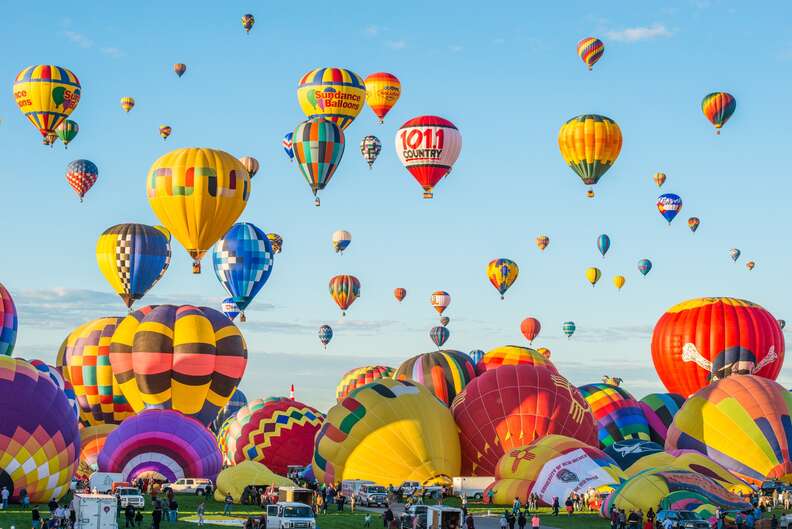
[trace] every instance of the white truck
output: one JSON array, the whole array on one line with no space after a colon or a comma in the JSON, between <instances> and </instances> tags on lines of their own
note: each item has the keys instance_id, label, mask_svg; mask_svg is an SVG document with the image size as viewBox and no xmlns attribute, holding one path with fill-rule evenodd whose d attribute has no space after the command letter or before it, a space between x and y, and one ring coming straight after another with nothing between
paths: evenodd
<instances>
[{"instance_id":1,"label":"white truck","mask_svg":"<svg viewBox=\"0 0 792 529\"><path fill-rule=\"evenodd\" d=\"M176 494L194 494L198 496L210 496L214 490L212 481L208 479L198 478L179 478L173 483L164 486L163 490L166 492L171 489Z\"/></svg>"},{"instance_id":2,"label":"white truck","mask_svg":"<svg viewBox=\"0 0 792 529\"><path fill-rule=\"evenodd\" d=\"M340 493L344 496L349 500L354 496L357 502L359 493L363 487L376 484L372 481L366 480L343 480L341 483Z\"/></svg>"},{"instance_id":3,"label":"white truck","mask_svg":"<svg viewBox=\"0 0 792 529\"><path fill-rule=\"evenodd\" d=\"M267 505L266 524L266 529L316 529L316 524L315 516L311 507L303 503L289 502L280 502L274 505Z\"/></svg>"},{"instance_id":4,"label":"white truck","mask_svg":"<svg viewBox=\"0 0 792 529\"><path fill-rule=\"evenodd\" d=\"M461 529L464 523L463 514L461 509L450 507L439 505L441 506L431 506L427 507L426 520L426 529Z\"/></svg>"},{"instance_id":5,"label":"white truck","mask_svg":"<svg viewBox=\"0 0 792 529\"><path fill-rule=\"evenodd\" d=\"M458 477L453 477L453 496L464 497L478 501L483 500L485 489L495 481L495 477L477 476L462 476Z\"/></svg>"},{"instance_id":6,"label":"white truck","mask_svg":"<svg viewBox=\"0 0 792 529\"><path fill-rule=\"evenodd\" d=\"M123 482L124 481L122 473L102 472L93 472L89 478L89 490L104 494L112 494L113 483Z\"/></svg>"},{"instance_id":7,"label":"white truck","mask_svg":"<svg viewBox=\"0 0 792 529\"><path fill-rule=\"evenodd\" d=\"M143 509L145 506L145 499L140 490L135 487L121 486L115 489L115 494L120 500L120 504L121 508L125 508L130 505L137 509Z\"/></svg>"},{"instance_id":8,"label":"white truck","mask_svg":"<svg viewBox=\"0 0 792 529\"><path fill-rule=\"evenodd\" d=\"M74 529L118 529L117 518L117 500L115 496L106 494L75 494L73 502L75 510L76 518Z\"/></svg>"}]
</instances>

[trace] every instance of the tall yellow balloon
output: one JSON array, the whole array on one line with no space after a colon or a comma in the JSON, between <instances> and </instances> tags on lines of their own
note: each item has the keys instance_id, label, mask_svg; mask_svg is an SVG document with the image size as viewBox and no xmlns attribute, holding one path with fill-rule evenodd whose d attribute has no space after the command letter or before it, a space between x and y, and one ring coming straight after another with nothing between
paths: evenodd
<instances>
[{"instance_id":1,"label":"tall yellow balloon","mask_svg":"<svg viewBox=\"0 0 792 529\"><path fill-rule=\"evenodd\" d=\"M160 221L182 245L193 259L193 273L201 273L200 261L205 253L236 221L246 206L250 191L250 176L242 163L235 157L223 151L209 148L181 148L173 151L159 158L151 167L147 175L146 186L150 206Z\"/></svg>"},{"instance_id":2,"label":"tall yellow balloon","mask_svg":"<svg viewBox=\"0 0 792 529\"><path fill-rule=\"evenodd\" d=\"M587 269L585 274L587 279L591 284L593 286L598 282L601 276L601 270L595 267L591 267Z\"/></svg>"},{"instance_id":3,"label":"tall yellow balloon","mask_svg":"<svg viewBox=\"0 0 792 529\"><path fill-rule=\"evenodd\" d=\"M585 185L594 185L612 167L619 155L622 145L622 135L618 124L610 118L599 115L580 115L569 120L561 127L558 137L559 148L566 163L581 179ZM593 198L593 190L589 189L588 194Z\"/></svg>"},{"instance_id":4,"label":"tall yellow balloon","mask_svg":"<svg viewBox=\"0 0 792 529\"><path fill-rule=\"evenodd\" d=\"M623 287L626 282L626 278L622 275L617 275L613 277L613 282L615 287L619 290Z\"/></svg>"},{"instance_id":5,"label":"tall yellow balloon","mask_svg":"<svg viewBox=\"0 0 792 529\"><path fill-rule=\"evenodd\" d=\"M19 72L14 82L13 89L15 100L20 110L39 131L48 145L48 136L54 137L56 128L70 115L80 101L81 91L81 85L74 73L63 67L52 65L34 65L26 68Z\"/></svg>"},{"instance_id":6,"label":"tall yellow balloon","mask_svg":"<svg viewBox=\"0 0 792 529\"><path fill-rule=\"evenodd\" d=\"M298 83L297 98L302 110L309 119L322 117L336 123L342 130L347 128L362 110L366 97L366 86L362 78L357 74L347 69L335 68L318 68L305 74Z\"/></svg>"}]
</instances>

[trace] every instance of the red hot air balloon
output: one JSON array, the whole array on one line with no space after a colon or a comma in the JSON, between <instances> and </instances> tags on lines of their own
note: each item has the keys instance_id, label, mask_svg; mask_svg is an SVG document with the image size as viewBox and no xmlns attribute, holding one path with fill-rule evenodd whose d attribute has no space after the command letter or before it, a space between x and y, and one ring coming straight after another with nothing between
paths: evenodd
<instances>
[{"instance_id":1,"label":"red hot air balloon","mask_svg":"<svg viewBox=\"0 0 792 529\"><path fill-rule=\"evenodd\" d=\"M541 327L540 321L532 317L528 317L522 321L520 328L522 333L529 342L532 343L532 340L540 333Z\"/></svg>"},{"instance_id":2,"label":"red hot air balloon","mask_svg":"<svg viewBox=\"0 0 792 529\"><path fill-rule=\"evenodd\" d=\"M783 334L775 318L767 310L752 302L740 299L720 297L716 298L700 298L686 301L668 309L655 326L652 339L652 356L656 371L669 392L688 396L714 381L736 374L752 374L775 380L783 364L785 345Z\"/></svg>"},{"instance_id":3,"label":"red hot air balloon","mask_svg":"<svg viewBox=\"0 0 792 529\"><path fill-rule=\"evenodd\" d=\"M454 124L443 118L436 116L420 116L407 121L397 132L395 140L396 152L402 163L418 182L424 190L423 198L433 198L432 190L437 183L450 172L460 153L462 142L461 134Z\"/></svg>"},{"instance_id":4,"label":"red hot air balloon","mask_svg":"<svg viewBox=\"0 0 792 529\"><path fill-rule=\"evenodd\" d=\"M402 288L395 288L394 291L394 296L400 303L406 297L407 293L406 289Z\"/></svg>"}]
</instances>

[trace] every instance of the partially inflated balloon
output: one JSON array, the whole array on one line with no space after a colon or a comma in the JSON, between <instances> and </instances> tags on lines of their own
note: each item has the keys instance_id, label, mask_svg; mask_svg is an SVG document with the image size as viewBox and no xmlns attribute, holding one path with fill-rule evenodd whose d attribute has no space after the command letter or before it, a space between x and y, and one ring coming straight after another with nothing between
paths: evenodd
<instances>
[{"instance_id":1,"label":"partially inflated balloon","mask_svg":"<svg viewBox=\"0 0 792 529\"><path fill-rule=\"evenodd\" d=\"M650 441L649 427L639 404L627 391L622 388L608 384L596 383L582 386L578 388L590 406L598 425L598 437L600 446L607 447L618 441L633 439Z\"/></svg>"},{"instance_id":2,"label":"partially inflated balloon","mask_svg":"<svg viewBox=\"0 0 792 529\"><path fill-rule=\"evenodd\" d=\"M401 84L398 78L392 74L383 72L370 74L365 80L366 96L366 103L372 111L379 119L380 123L384 123L384 118L396 103L401 95Z\"/></svg>"},{"instance_id":3,"label":"partially inflated balloon","mask_svg":"<svg viewBox=\"0 0 792 529\"><path fill-rule=\"evenodd\" d=\"M536 244L539 249L543 251L548 246L550 242L550 238L545 235L541 235L536 238Z\"/></svg>"},{"instance_id":4,"label":"partially inflated balloon","mask_svg":"<svg viewBox=\"0 0 792 529\"><path fill-rule=\"evenodd\" d=\"M520 329L522 333L529 342L532 343L533 339L538 335L541 329L541 325L538 319L532 317L528 317L521 322Z\"/></svg>"},{"instance_id":5,"label":"partially inflated balloon","mask_svg":"<svg viewBox=\"0 0 792 529\"><path fill-rule=\"evenodd\" d=\"M662 187L662 186L665 182L667 178L667 174L660 172L658 172L654 174L653 179L655 183L658 187Z\"/></svg>"},{"instance_id":6,"label":"partially inflated balloon","mask_svg":"<svg viewBox=\"0 0 792 529\"><path fill-rule=\"evenodd\" d=\"M442 314L446 308L450 305L451 300L450 293L443 291L435 291L430 297L430 302L431 304L439 314Z\"/></svg>"},{"instance_id":7,"label":"partially inflated balloon","mask_svg":"<svg viewBox=\"0 0 792 529\"><path fill-rule=\"evenodd\" d=\"M79 131L79 125L74 120L65 120L56 127L55 131L58 137L63 143L65 148L67 148L68 144L76 137Z\"/></svg>"},{"instance_id":8,"label":"partially inflated balloon","mask_svg":"<svg viewBox=\"0 0 792 529\"><path fill-rule=\"evenodd\" d=\"M613 277L613 282L615 287L619 290L623 287L626 282L626 278L622 275L617 275Z\"/></svg>"},{"instance_id":9,"label":"partially inflated balloon","mask_svg":"<svg viewBox=\"0 0 792 529\"><path fill-rule=\"evenodd\" d=\"M600 234L597 239L597 247L599 251L604 258L610 247L611 242L609 236L606 234Z\"/></svg>"},{"instance_id":10,"label":"partially inflated balloon","mask_svg":"<svg viewBox=\"0 0 792 529\"><path fill-rule=\"evenodd\" d=\"M654 468L668 467L677 470L691 471L705 476L719 483L728 490L748 494L753 492L747 483L734 475L721 465L705 455L693 450L672 450L668 451L661 451L649 454L639 459L625 470L628 477L633 477L644 471Z\"/></svg>"},{"instance_id":11,"label":"partially inflated balloon","mask_svg":"<svg viewBox=\"0 0 792 529\"><path fill-rule=\"evenodd\" d=\"M82 203L84 196L87 192L94 184L98 178L99 174L97 166L92 162L88 160L82 159L71 161L67 167L65 176L68 183L77 194Z\"/></svg>"},{"instance_id":12,"label":"partially inflated balloon","mask_svg":"<svg viewBox=\"0 0 792 529\"><path fill-rule=\"evenodd\" d=\"M453 123L441 117L428 115L414 118L404 123L397 132L395 139L396 152L401 162L424 190L423 198L432 198L434 188L440 180L449 174L461 151L462 139L459 131Z\"/></svg>"},{"instance_id":13,"label":"partially inflated balloon","mask_svg":"<svg viewBox=\"0 0 792 529\"><path fill-rule=\"evenodd\" d=\"M339 403L345 398L354 390L365 385L384 378L391 379L395 371L392 367L374 365L376 366L366 366L353 369L345 373L338 384L336 390L336 398Z\"/></svg>"},{"instance_id":14,"label":"partially inflated balloon","mask_svg":"<svg viewBox=\"0 0 792 529\"><path fill-rule=\"evenodd\" d=\"M648 259L640 259L638 263L637 267L642 276L646 276L652 268L652 262Z\"/></svg>"},{"instance_id":15,"label":"partially inflated balloon","mask_svg":"<svg viewBox=\"0 0 792 529\"><path fill-rule=\"evenodd\" d=\"M487 352L482 357L477 363L476 368L479 374L496 369L502 366L519 365L525 364L544 367L554 372L558 372L555 367L546 357L534 349L518 346L510 345L506 346L497 347Z\"/></svg>"},{"instance_id":16,"label":"partially inflated balloon","mask_svg":"<svg viewBox=\"0 0 792 529\"><path fill-rule=\"evenodd\" d=\"M20 110L40 133L46 142L48 136L54 137L56 128L69 116L79 103L81 94L81 86L77 77L68 69L53 65L38 65L25 68L18 73L14 81L13 90L16 103Z\"/></svg>"},{"instance_id":17,"label":"partially inflated balloon","mask_svg":"<svg viewBox=\"0 0 792 529\"><path fill-rule=\"evenodd\" d=\"M120 104L124 112L128 113L135 105L136 104L134 98L130 97L122 97L120 101Z\"/></svg>"},{"instance_id":18,"label":"partially inflated balloon","mask_svg":"<svg viewBox=\"0 0 792 529\"><path fill-rule=\"evenodd\" d=\"M206 148L183 148L172 151L156 160L149 170L146 182L146 188L149 204L160 221L181 244L193 259L193 273L200 273L200 260L206 252L222 235L226 233L245 208L250 191L250 176L240 161L224 151Z\"/></svg>"},{"instance_id":19,"label":"partially inflated balloon","mask_svg":"<svg viewBox=\"0 0 792 529\"><path fill-rule=\"evenodd\" d=\"M576 327L575 323L572 321L567 321L562 324L562 331L569 339L575 333Z\"/></svg>"},{"instance_id":20,"label":"partially inflated balloon","mask_svg":"<svg viewBox=\"0 0 792 529\"><path fill-rule=\"evenodd\" d=\"M435 345L439 348L443 346L450 336L450 331L446 328L442 326L436 326L429 330L431 331L429 333L430 338Z\"/></svg>"},{"instance_id":21,"label":"partially inflated balloon","mask_svg":"<svg viewBox=\"0 0 792 529\"><path fill-rule=\"evenodd\" d=\"M287 132L284 136L282 143L282 147L286 153L289 158L290 162L294 160L293 141L293 132Z\"/></svg>"},{"instance_id":22,"label":"partially inflated balloon","mask_svg":"<svg viewBox=\"0 0 792 529\"><path fill-rule=\"evenodd\" d=\"M334 122L318 117L304 122L298 125L294 132L293 139L293 151L300 170L315 197L315 205L320 205L317 193L326 187L336 170L343 156L345 145L344 133Z\"/></svg>"},{"instance_id":23,"label":"partially inflated balloon","mask_svg":"<svg viewBox=\"0 0 792 529\"><path fill-rule=\"evenodd\" d=\"M589 70L592 70L593 65L601 58L604 52L604 45L600 39L593 37L587 37L578 42L577 47L577 52L581 59L587 66Z\"/></svg>"},{"instance_id":24,"label":"partially inflated balloon","mask_svg":"<svg viewBox=\"0 0 792 529\"><path fill-rule=\"evenodd\" d=\"M81 428L79 433L81 450L80 453L80 459L77 474L87 478L94 472L98 470L98 457L110 433L116 429L118 425L98 425Z\"/></svg>"},{"instance_id":25,"label":"partially inflated balloon","mask_svg":"<svg viewBox=\"0 0 792 529\"><path fill-rule=\"evenodd\" d=\"M356 277L349 275L338 275L330 279L329 286L330 295L342 311L342 316L346 315L346 311L357 298L360 297L360 282Z\"/></svg>"},{"instance_id":26,"label":"partially inflated balloon","mask_svg":"<svg viewBox=\"0 0 792 529\"><path fill-rule=\"evenodd\" d=\"M586 269L585 274L586 278L594 287L599 280L601 276L601 270L595 267L590 267Z\"/></svg>"},{"instance_id":27,"label":"partially inflated balloon","mask_svg":"<svg viewBox=\"0 0 792 529\"><path fill-rule=\"evenodd\" d=\"M498 291L503 299L506 292L516 280L519 274L519 268L517 264L509 259L501 258L490 261L487 267L487 276L491 283Z\"/></svg>"},{"instance_id":28,"label":"partially inflated balloon","mask_svg":"<svg viewBox=\"0 0 792 529\"><path fill-rule=\"evenodd\" d=\"M342 130L346 129L362 110L366 95L366 87L362 78L348 69L326 67L313 70L305 74L298 82L297 98L300 107L309 120L316 118L324 118L335 123Z\"/></svg>"},{"instance_id":29,"label":"partially inflated balloon","mask_svg":"<svg viewBox=\"0 0 792 529\"><path fill-rule=\"evenodd\" d=\"M175 63L173 67L174 72L176 73L178 77L182 77L185 72L186 72L187 68L186 64L180 63Z\"/></svg>"},{"instance_id":30,"label":"partially inflated balloon","mask_svg":"<svg viewBox=\"0 0 792 529\"><path fill-rule=\"evenodd\" d=\"M53 383L66 395L74 415L75 419L79 419L79 406L76 400L76 395L72 384L64 378L62 368L57 368L37 359L33 359L28 362L42 373L48 376Z\"/></svg>"},{"instance_id":31,"label":"partially inflated balloon","mask_svg":"<svg viewBox=\"0 0 792 529\"><path fill-rule=\"evenodd\" d=\"M683 396L673 393L654 393L646 396L639 401L639 405L643 412L648 424L651 440L659 444L664 445L667 434L667 431L671 424L674 417L686 400Z\"/></svg>"},{"instance_id":32,"label":"partially inflated balloon","mask_svg":"<svg viewBox=\"0 0 792 529\"><path fill-rule=\"evenodd\" d=\"M236 415L239 410L244 407L247 406L248 402L246 395L238 388L237 388L226 405L221 409L216 417L212 422L210 428L213 432L217 433L225 422Z\"/></svg>"},{"instance_id":33,"label":"partially inflated balloon","mask_svg":"<svg viewBox=\"0 0 792 529\"><path fill-rule=\"evenodd\" d=\"M360 149L362 155L364 159L368 164L370 169L373 167L373 164L379 155L382 147L380 140L374 136L370 135L365 137L361 140Z\"/></svg>"},{"instance_id":34,"label":"partially inflated balloon","mask_svg":"<svg viewBox=\"0 0 792 529\"><path fill-rule=\"evenodd\" d=\"M671 193L667 193L658 197L657 204L657 209L663 217L670 224L680 211L683 205L682 200L678 195Z\"/></svg>"},{"instance_id":35,"label":"partially inflated balloon","mask_svg":"<svg viewBox=\"0 0 792 529\"><path fill-rule=\"evenodd\" d=\"M599 115L579 115L566 122L559 131L558 142L561 153L566 163L581 179L585 185L594 185L612 166L618 157L622 144L622 135L619 127L612 119Z\"/></svg>"},{"instance_id":36,"label":"partially inflated balloon","mask_svg":"<svg viewBox=\"0 0 792 529\"><path fill-rule=\"evenodd\" d=\"M625 471L641 459L657 453L663 453L663 445L652 441L632 439L615 442L603 449L605 453L609 455Z\"/></svg>"},{"instance_id":37,"label":"partially inflated balloon","mask_svg":"<svg viewBox=\"0 0 792 529\"><path fill-rule=\"evenodd\" d=\"M267 236L271 244L273 252L278 255L282 250L283 240L281 236L275 233L268 233Z\"/></svg>"},{"instance_id":38,"label":"partially inflated balloon","mask_svg":"<svg viewBox=\"0 0 792 529\"><path fill-rule=\"evenodd\" d=\"M697 217L690 217L688 220L688 225L691 231L695 233L697 230L700 224L700 219Z\"/></svg>"},{"instance_id":39,"label":"partially inflated balloon","mask_svg":"<svg viewBox=\"0 0 792 529\"><path fill-rule=\"evenodd\" d=\"M243 165L250 175L251 179L255 176L259 169L260 165L257 159L253 157L249 156L244 156L239 159Z\"/></svg>"},{"instance_id":40,"label":"partially inflated balloon","mask_svg":"<svg viewBox=\"0 0 792 529\"><path fill-rule=\"evenodd\" d=\"M333 247L336 253L342 253L348 247L351 242L352 238L351 233L345 230L338 230L333 233L331 238Z\"/></svg>"},{"instance_id":41,"label":"partially inflated balloon","mask_svg":"<svg viewBox=\"0 0 792 529\"><path fill-rule=\"evenodd\" d=\"M242 26L247 35L253 27L255 23L255 19L254 15L250 14L244 14L241 19Z\"/></svg>"},{"instance_id":42,"label":"partially inflated balloon","mask_svg":"<svg viewBox=\"0 0 792 529\"><path fill-rule=\"evenodd\" d=\"M714 92L705 96L701 104L702 110L705 116L714 126L716 130L716 134L720 134L720 130L732 115L736 109L736 99L730 94L726 92Z\"/></svg>"},{"instance_id":43,"label":"partially inflated balloon","mask_svg":"<svg viewBox=\"0 0 792 529\"><path fill-rule=\"evenodd\" d=\"M394 288L394 296L400 303L406 297L407 293L406 289L398 287L400 288Z\"/></svg>"},{"instance_id":44,"label":"partially inflated balloon","mask_svg":"<svg viewBox=\"0 0 792 529\"><path fill-rule=\"evenodd\" d=\"M18 317L16 307L12 297L4 285L0 282L0 356L11 356L16 342L18 323Z\"/></svg>"},{"instance_id":45,"label":"partially inflated balloon","mask_svg":"<svg viewBox=\"0 0 792 529\"><path fill-rule=\"evenodd\" d=\"M449 406L453 400L476 375L475 365L468 355L454 350L439 350L435 352L421 354L408 359L397 369L393 377L398 380L411 380L419 383L429 388L435 396Z\"/></svg>"},{"instance_id":46,"label":"partially inflated balloon","mask_svg":"<svg viewBox=\"0 0 792 529\"><path fill-rule=\"evenodd\" d=\"M318 334L319 339L326 350L328 343L332 340L333 336L333 332L332 328L328 325L323 325L319 327Z\"/></svg>"}]
</instances>

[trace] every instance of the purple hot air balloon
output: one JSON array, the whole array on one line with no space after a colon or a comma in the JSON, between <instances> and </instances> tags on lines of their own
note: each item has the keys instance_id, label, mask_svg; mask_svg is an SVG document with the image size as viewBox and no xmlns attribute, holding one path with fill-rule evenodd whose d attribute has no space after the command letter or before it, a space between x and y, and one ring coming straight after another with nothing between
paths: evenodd
<instances>
[{"instance_id":1,"label":"purple hot air balloon","mask_svg":"<svg viewBox=\"0 0 792 529\"><path fill-rule=\"evenodd\" d=\"M177 411L152 409L125 419L117 429L110 433L98 458L99 470L103 472L115 472L122 473L124 481L132 481L145 472L156 472L172 483L177 479L186 477L215 479L222 466L222 457L215 438L200 422Z\"/></svg>"}]
</instances>

